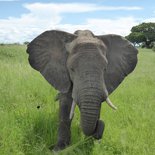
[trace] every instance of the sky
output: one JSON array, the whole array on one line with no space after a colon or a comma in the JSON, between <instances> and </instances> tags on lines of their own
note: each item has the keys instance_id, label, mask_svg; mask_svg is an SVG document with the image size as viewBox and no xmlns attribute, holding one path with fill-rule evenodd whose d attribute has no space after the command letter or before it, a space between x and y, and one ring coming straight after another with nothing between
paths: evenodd
<instances>
[{"instance_id":1,"label":"sky","mask_svg":"<svg viewBox=\"0 0 155 155\"><path fill-rule=\"evenodd\" d=\"M132 27L141 23L146 22L155 22L155 0L41 0L0 0L0 43L22 43L26 41L30 41L43 32L47 30L53 30L53 29L65 31L72 33L77 30L81 30L88 29L92 31L95 35L110 34L118 34L124 36L128 35Z\"/></svg>"}]
</instances>

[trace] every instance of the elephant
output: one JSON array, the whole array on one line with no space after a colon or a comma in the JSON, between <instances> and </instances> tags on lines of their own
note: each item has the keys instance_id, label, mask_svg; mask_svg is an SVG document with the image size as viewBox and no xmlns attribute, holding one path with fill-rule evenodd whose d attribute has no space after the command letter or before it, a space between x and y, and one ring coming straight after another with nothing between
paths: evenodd
<instances>
[{"instance_id":1,"label":"elephant","mask_svg":"<svg viewBox=\"0 0 155 155\"><path fill-rule=\"evenodd\" d=\"M58 98L59 102L59 119L58 138L54 148L55 151L61 150L67 147L71 142L71 122L73 118L75 106L76 104L78 106L80 113L80 126L85 136L91 136L95 139L101 139L103 134L104 128L105 127L104 123L100 118L100 113L101 105L105 100L111 108L117 109L111 101L110 102L109 96L119 85L123 81L125 77L135 69L137 62L137 58L138 50L127 40L122 36L113 34L101 35L95 35L89 30L77 30L73 34L59 30L50 30L44 32L34 39L28 44L27 51L29 55L28 59L31 67L40 72L45 79L59 92Z\"/></svg>"}]
</instances>

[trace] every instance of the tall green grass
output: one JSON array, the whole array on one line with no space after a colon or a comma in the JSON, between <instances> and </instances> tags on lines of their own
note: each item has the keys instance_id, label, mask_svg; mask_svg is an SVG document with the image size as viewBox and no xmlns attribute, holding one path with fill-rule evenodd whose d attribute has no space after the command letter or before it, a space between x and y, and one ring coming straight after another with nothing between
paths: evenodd
<instances>
[{"instance_id":1,"label":"tall green grass","mask_svg":"<svg viewBox=\"0 0 155 155\"><path fill-rule=\"evenodd\" d=\"M49 85L41 75L30 67L27 60L26 46L8 45L6 46L0 46L0 155L47 155L54 154L47 148L56 142L58 123L58 111L59 103L54 101L57 91ZM79 120L80 120L78 108L76 110L72 124L72 142L70 146L58 154L84 155L88 154L97 155L155 155L155 53L150 50L140 49L139 52L139 62L134 72L126 78L123 82L110 97L113 102L117 105L118 109L116 112L112 111L104 102L103 104L101 113L101 117L105 122L106 126L103 138L100 143L96 141L93 142L90 137L85 138L79 126Z\"/></svg>"}]
</instances>

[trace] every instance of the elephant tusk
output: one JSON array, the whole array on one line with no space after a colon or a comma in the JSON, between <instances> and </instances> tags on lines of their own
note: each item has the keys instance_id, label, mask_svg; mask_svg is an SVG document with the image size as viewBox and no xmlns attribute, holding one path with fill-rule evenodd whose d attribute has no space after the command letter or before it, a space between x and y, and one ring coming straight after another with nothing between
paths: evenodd
<instances>
[{"instance_id":1,"label":"elephant tusk","mask_svg":"<svg viewBox=\"0 0 155 155\"><path fill-rule=\"evenodd\" d=\"M117 107L114 105L113 104L108 97L106 100L106 102L112 109L117 110Z\"/></svg>"},{"instance_id":2,"label":"elephant tusk","mask_svg":"<svg viewBox=\"0 0 155 155\"><path fill-rule=\"evenodd\" d=\"M70 113L69 119L71 120L73 118L74 112L76 105L75 101L73 100Z\"/></svg>"}]
</instances>

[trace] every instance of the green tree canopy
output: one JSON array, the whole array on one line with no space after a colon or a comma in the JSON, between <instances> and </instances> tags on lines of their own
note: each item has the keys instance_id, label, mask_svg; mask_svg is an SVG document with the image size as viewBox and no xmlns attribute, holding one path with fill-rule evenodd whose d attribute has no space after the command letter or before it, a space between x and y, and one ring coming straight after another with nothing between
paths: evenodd
<instances>
[{"instance_id":1,"label":"green tree canopy","mask_svg":"<svg viewBox=\"0 0 155 155\"><path fill-rule=\"evenodd\" d=\"M135 32L130 33L127 37L126 35L126 39L127 39L135 45L137 42L137 44L143 42L147 41L146 40L145 36L141 33Z\"/></svg>"},{"instance_id":2,"label":"green tree canopy","mask_svg":"<svg viewBox=\"0 0 155 155\"><path fill-rule=\"evenodd\" d=\"M148 23L143 23L136 26L132 27L131 32L128 36L125 37L134 44L139 43L144 43L147 48L151 48L149 47L153 44L150 44L155 41L155 23L151 23L152 22Z\"/></svg>"}]
</instances>

